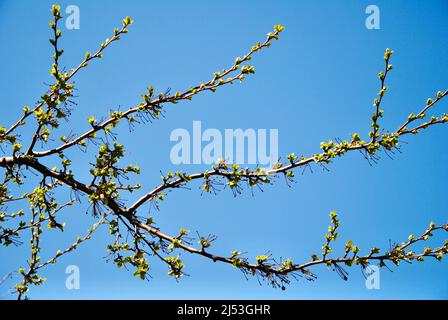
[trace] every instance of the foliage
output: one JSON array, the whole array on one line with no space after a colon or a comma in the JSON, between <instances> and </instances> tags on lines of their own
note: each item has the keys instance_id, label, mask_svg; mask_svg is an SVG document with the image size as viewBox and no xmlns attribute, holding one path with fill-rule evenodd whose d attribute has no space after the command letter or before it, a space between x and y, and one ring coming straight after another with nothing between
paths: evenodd
<instances>
[{"instance_id":1,"label":"foliage","mask_svg":"<svg viewBox=\"0 0 448 320\"><path fill-rule=\"evenodd\" d=\"M3 178L0 182L0 245L19 245L24 231L30 230L30 256L27 267L18 270L23 279L16 287L18 298L23 298L32 285L40 285L46 280L37 273L45 266L56 263L62 256L77 249L80 244L88 240L100 225L108 224L112 242L107 248L111 258L118 268L129 267L138 278L147 279L150 271L150 259L158 260L167 265L168 275L178 279L182 277L185 267L179 252L186 252L231 265L248 275L255 275L267 280L273 287L282 287L297 275L313 281L316 276L309 270L314 266L322 264L336 271L345 279L347 274L341 267L358 265L365 269L369 263L376 262L383 266L390 262L396 265L403 261L423 261L427 258L441 259L448 251L448 241L436 248L426 247L421 253L410 250L418 242L426 242L436 232L448 231L448 225L431 225L418 237L414 236L384 252L374 247L364 254L351 240L346 243L341 256L334 256L334 244L338 237L340 222L335 211L330 214L331 222L320 254L313 254L309 262L297 263L290 259L277 261L268 254L256 255L253 260L236 250L227 255L215 255L211 250L216 239L215 235L191 237L188 230L181 228L177 235L168 235L159 229L151 216L139 216L138 212L145 203L159 208L160 201L165 201L170 190L186 186L196 180L201 180L203 192L216 194L223 186L238 195L246 185L250 188L272 185L277 177L284 176L287 183L295 179L294 170L314 164L323 166L352 151L360 151L368 161L378 161L380 151L390 152L399 148L401 138L448 121L448 115L432 116L428 119L427 115L434 105L447 96L448 91L440 91L428 100L420 112L411 114L396 131L381 129L380 121L383 116L381 104L389 89L385 84L392 67L390 61L394 51L386 49L384 56L384 70L379 73L380 87L373 104L371 129L363 140L361 133L353 133L347 141L339 139L320 143L321 152L300 158L293 153L287 155L285 162L279 162L269 169L241 167L221 160L208 171L196 173L179 172L162 174L161 184L130 205L126 205L125 195L141 188L141 184L126 184L131 176L141 173L137 165L123 164L125 146L119 143L115 129L124 122L132 126L157 120L167 105L193 99L196 95L209 91L214 92L223 86L242 81L256 72L250 61L254 54L271 46L284 30L284 26L276 25L263 42L257 42L243 57L237 57L230 67L213 73L212 78L183 91L157 93L151 85L142 96L141 103L124 111L114 111L100 120L92 116L88 119L89 129L80 135L72 134L56 137L54 131L68 122L74 107L74 77L91 63L101 58L105 50L127 32L133 21L129 16L123 19L121 27L114 30L112 37L105 40L94 53L87 52L80 64L69 72L60 67L59 59L65 52L58 47L62 32L57 26L62 16L58 4L51 8L53 19L50 23L52 34L50 43L54 50L50 72L55 81L33 107L25 106L21 117L8 128L0 126L0 146L5 154L0 160ZM93 215L100 220L88 230L84 237L78 237L68 248L58 251L43 263L41 236L45 229L63 231L66 226L61 221L61 211L82 201L74 196L64 204L54 195L58 189L75 191L88 197ZM89 182L81 182L72 170L72 162L65 152L76 147L94 149L97 155L91 165ZM15 186L29 186L25 172L35 172L41 182L29 193L17 194ZM29 209L8 213L8 203L27 200ZM34 135L23 140L18 131L28 123L34 123ZM52 169L43 163L48 159L59 161ZM47 147L50 140L61 142L56 148ZM37 150L38 142L42 149Z\"/></svg>"}]
</instances>

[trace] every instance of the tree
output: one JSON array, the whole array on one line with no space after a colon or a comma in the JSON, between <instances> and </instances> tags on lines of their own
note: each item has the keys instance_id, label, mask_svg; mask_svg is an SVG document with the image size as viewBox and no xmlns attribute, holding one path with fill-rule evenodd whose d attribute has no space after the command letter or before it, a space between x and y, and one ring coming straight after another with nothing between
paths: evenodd
<instances>
[{"instance_id":1,"label":"tree","mask_svg":"<svg viewBox=\"0 0 448 320\"><path fill-rule=\"evenodd\" d=\"M148 203L157 208L171 190L186 186L198 179L205 193L215 193L223 188L229 188L236 197L246 186L250 188L272 185L276 177L284 176L287 182L294 180L294 170L312 165L328 165L335 159L353 151L361 152L368 161L378 161L380 152L387 153L400 148L400 138L417 134L424 129L448 122L448 114L427 117L433 106L448 95L448 90L437 92L434 98L430 98L418 113L412 113L396 131L390 131L380 128L380 121L383 115L381 104L388 90L386 79L392 69L391 58L393 51L387 48L384 55L384 70L378 74L380 89L374 103L371 128L366 141L356 132L347 140L321 142L321 152L307 157L298 157L293 153L288 155L285 162L278 162L269 169L242 167L220 160L208 171L196 173L179 172L162 174L160 185L129 205L123 196L143 187L139 184L129 184L129 178L140 173L139 166L122 164L126 148L119 143L116 128L126 122L131 127L157 120L167 105L193 99L197 95L243 80L255 72L254 67L248 63L253 55L271 46L285 28L277 24L264 41L256 43L245 55L237 58L229 68L215 72L210 80L191 87L185 91L172 93L168 91L157 93L151 86L142 97L141 103L124 111L113 111L99 121L91 116L88 120L91 129L83 133L58 136L59 144L55 147L50 146L51 139L56 137L56 132L64 129L62 121L69 120L74 108L74 77L91 63L101 58L105 50L127 32L133 21L129 16L124 19L121 28L116 28L112 37L103 42L94 54L87 52L79 65L67 72L58 64L62 53L58 41L61 35L58 25L62 17L59 5L51 7L53 19L50 24L53 35L49 42L54 49L53 62L50 71L55 81L32 108L25 106L20 119L8 127L0 126L0 146L4 154L0 159L3 180L0 184L0 245L18 245L24 232L30 231L30 257L27 266L20 269L21 282L16 285L18 298L22 300L32 285L40 285L46 280L38 274L41 269L58 261L63 256L75 250L102 225L108 224L113 240L107 249L115 264L120 268L127 266L133 268L135 276L145 279L149 276L149 259L155 259L167 265L169 275L179 280L185 267L178 252L190 253L214 261L231 265L247 275L259 276L274 287L284 288L296 275L312 280L316 277L311 267L324 264L346 277L344 268L355 265L365 268L374 261L385 267L388 262L398 265L402 261L424 261L426 257L440 260L448 251L448 241L436 247L426 247L422 252L413 252L412 247L419 242L425 242L436 232L448 231L448 224L438 225L432 223L418 236L413 236L383 252L375 247L363 254L353 241L348 241L340 254L333 256L333 244L338 236L340 222L335 212L330 213L330 224L320 254L313 254L309 262L297 263L290 259L278 260L268 255L258 255L253 260L236 250L227 255L216 255L211 249L216 236L192 236L182 227L176 235L170 235L157 228L152 217L138 214L143 205ZM41 258L42 244L40 240L45 224L50 231L63 231L65 227L59 214L68 207L81 204L83 194L90 203L90 212L99 220L84 235L77 238L72 245L49 256L47 260ZM88 181L81 181L71 169L72 162L66 152L77 148L95 153ZM39 176L39 183L31 192L21 193L19 187L32 185L33 181L25 176L28 171ZM27 202L29 208L10 213L7 205L13 202ZM28 124L33 126L33 135L25 142L18 132ZM70 201L63 202L54 194L61 189L73 191ZM45 163L57 163L52 167ZM38 142L43 148L37 148Z\"/></svg>"}]
</instances>

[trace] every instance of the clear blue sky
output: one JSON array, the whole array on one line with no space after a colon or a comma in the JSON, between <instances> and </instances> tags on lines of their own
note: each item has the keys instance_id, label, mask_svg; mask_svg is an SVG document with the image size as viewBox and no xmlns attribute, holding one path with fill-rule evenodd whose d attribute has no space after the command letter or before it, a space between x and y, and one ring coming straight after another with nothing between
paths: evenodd
<instances>
[{"instance_id":1,"label":"clear blue sky","mask_svg":"<svg viewBox=\"0 0 448 320\"><path fill-rule=\"evenodd\" d=\"M96 61L76 78L78 104L70 122L73 132L82 132L90 115L100 116L119 106L127 107L137 104L146 87L185 89L209 78L212 73L229 65L280 22L287 27L280 40L253 59L257 73L247 81L178 105L167 107L166 118L150 125L138 127L131 135L124 129L120 140L127 145L127 160L142 167L143 192L159 184L159 171L182 169L170 163L170 132L177 128L191 129L193 120L201 120L204 128L273 128L279 130L279 154L307 155L317 152L321 141L360 132L365 136L369 129L372 103L379 86L377 74L383 67L383 53L386 46L395 50L389 84L392 91L385 97L383 127L395 130L411 112L417 112L428 98L448 86L448 3L444 1L374 1L381 11L381 30L367 30L364 24L367 1L228 1L218 3L207 1L84 1L60 2L63 9L70 4L78 5L81 13L81 30L64 29L61 44L65 52L60 63L70 68L78 63L86 51L93 51L128 14L135 20L128 35L108 49L101 61ZM314 173L298 174L297 183L290 189L279 178L277 184L253 195L248 190L235 199L227 189L216 196L202 195L196 183L191 190L174 190L154 215L159 226L174 234L181 227L206 234L211 233L220 236L213 249L224 255L235 249L248 252L251 257L270 250L274 257L290 257L299 263L319 250L329 221L328 212L336 209L342 221L339 250L350 237L365 251L374 246L389 248L389 241L400 241L425 229L431 221L445 223L448 216L446 190L448 154L445 149L448 127L438 127L414 137L407 137L402 152L391 160L385 154L378 164L371 166L358 154L350 154L332 164L328 173L314 167ZM276 290L251 278L247 282L241 273L231 267L183 254L188 275L178 283L166 275L166 268L156 261L152 263L152 278L149 282L141 281L105 260L107 243L112 242L106 227L76 251L42 273L48 280L42 288L32 288L31 298L149 298L200 298L331 299L448 298L448 262L406 265L381 271L381 290L366 290L360 268L348 269L350 280L346 282L324 267L315 269L318 278L313 284L299 278L284 291ZM51 48L48 44L51 1L4 1L0 2L0 74L1 125L7 125L16 119L24 105L32 105L45 90L50 80ZM62 237L54 232L44 240L50 250L43 253L43 258L73 241L77 230L86 230L92 221L83 206L63 213L68 228ZM0 276L17 269L27 260L27 239L23 246L0 249ZM65 289L65 267L74 264L81 269L81 290ZM75 167L78 178L89 178L81 156L72 156L80 161ZM13 280L0 286L0 298L11 298L7 291ZM186 165L182 170L193 172L206 168L200 165ZM437 115L448 111L448 104L437 105Z\"/></svg>"}]
</instances>

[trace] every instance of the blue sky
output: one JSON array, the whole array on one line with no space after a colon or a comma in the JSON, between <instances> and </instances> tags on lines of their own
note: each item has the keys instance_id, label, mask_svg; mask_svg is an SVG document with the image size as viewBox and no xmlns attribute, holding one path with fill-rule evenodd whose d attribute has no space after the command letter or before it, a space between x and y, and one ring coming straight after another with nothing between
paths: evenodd
<instances>
[{"instance_id":1,"label":"blue sky","mask_svg":"<svg viewBox=\"0 0 448 320\"><path fill-rule=\"evenodd\" d=\"M385 96L383 127L392 130L397 128L411 112L419 111L426 100L440 90L446 90L448 81L448 43L448 3L444 1L229 1L218 3L207 1L82 1L60 2L62 8L75 3L81 10L80 30L63 30L61 63L69 68L77 64L87 51L93 52L127 14L135 20L128 34L106 51L102 60L94 62L76 78L78 104L68 125L73 132L84 132L90 114L99 118L111 109L136 105L149 84L160 90L182 90L210 78L213 72L229 65L269 32L274 24L280 23L287 27L280 40L252 60L257 73L246 81L177 105L167 106L164 119L138 128L131 133L121 129L120 141L128 146L126 161L140 164L142 173L138 180L143 186L143 192L159 184L159 170L196 172L206 168L201 165L176 166L170 163L170 133L177 128L192 129L193 120L201 120L203 128L279 129L279 154L309 155L319 151L319 142L337 137L347 138L352 132L360 132L365 138L369 130L372 101L379 87L377 74L383 67L383 54L386 47L392 48L394 69L388 81L391 91ZM448 154L444 148L448 128L442 126L405 139L401 153L392 160L384 155L379 163L372 166L358 154L350 154L330 165L327 173L316 167L312 173L298 174L297 182L289 189L281 179L252 196L248 189L236 199L228 189L216 195L202 195L196 183L191 190L173 190L159 212L151 212L160 227L173 234L181 228L219 235L213 250L224 255L235 249L248 252L250 257L270 251L274 257L291 257L297 262L307 260L312 253L319 252L329 220L328 213L336 209L342 222L339 249L351 238L365 251L374 246L389 248L389 241L404 241L409 234L422 232L431 221L444 224L447 219L446 187ZM42 273L48 280L44 287L31 289L33 299L57 298L74 299L96 298L153 299L185 298L286 299L433 299L448 298L448 262L404 265L381 271L381 290L367 290L360 268L349 269L349 282L342 281L337 274L323 267L315 269L319 279L311 283L299 278L284 291L276 290L251 278L247 282L240 272L228 266L183 254L189 276L177 283L166 275L166 268L156 261L152 263L152 278L149 282L141 281L105 260L107 244L112 241L105 227L77 251ZM1 125L7 125L16 119L24 105L31 105L42 95L51 79L48 71L51 64L49 1L0 1ZM43 257L70 243L93 222L85 207L71 209L64 213L67 229L62 236L52 232L44 241L49 246ZM0 250L0 277L18 268L28 259L25 245ZM81 290L65 289L65 267L76 264L81 270ZM365 8L370 4L378 5L381 13L381 30L367 30ZM85 155L71 154L78 178L88 179ZM12 298L7 292L16 278L0 286L0 298ZM436 106L436 115L447 111L447 102Z\"/></svg>"}]
</instances>

